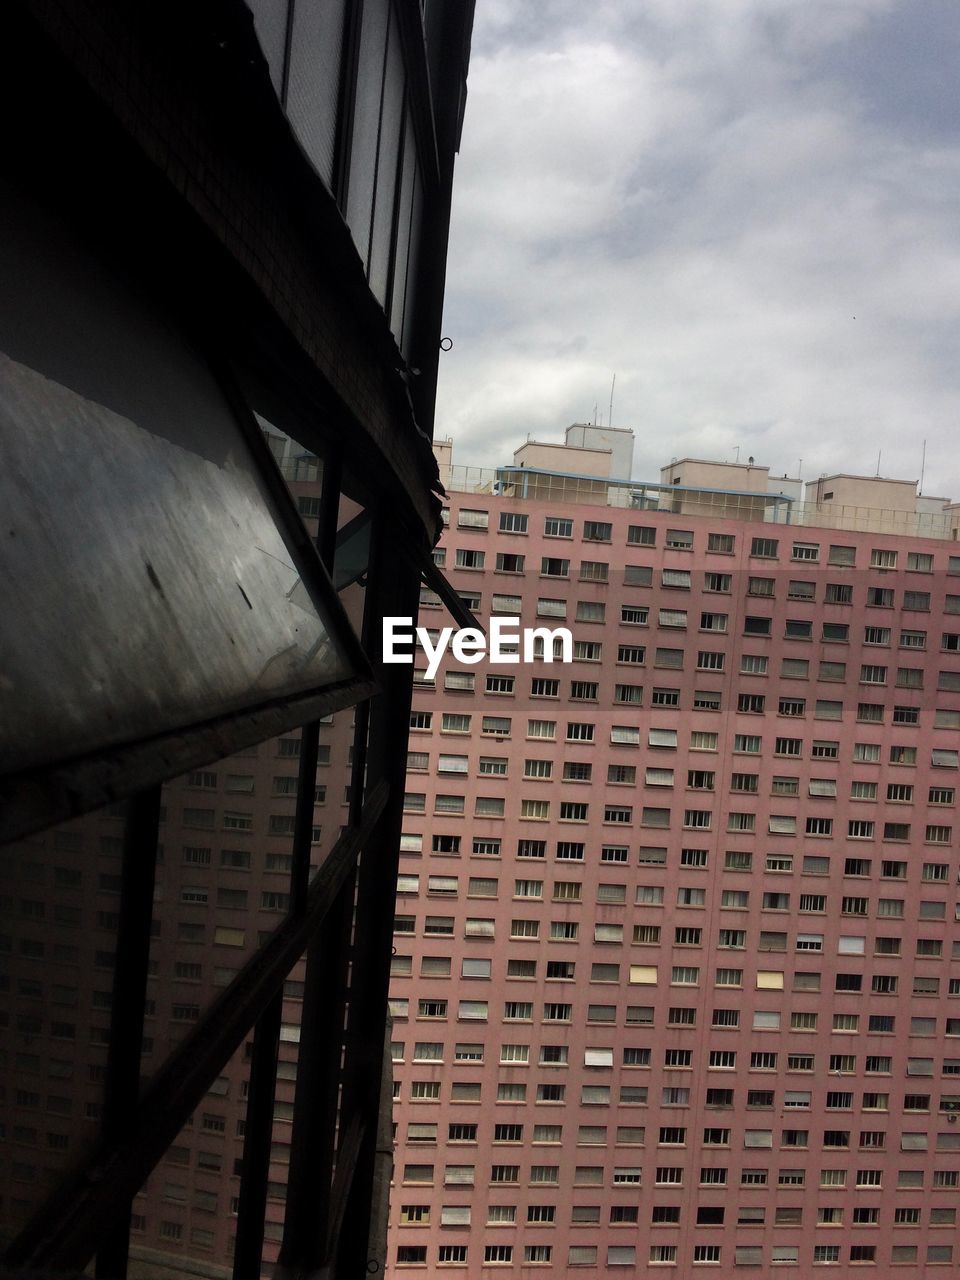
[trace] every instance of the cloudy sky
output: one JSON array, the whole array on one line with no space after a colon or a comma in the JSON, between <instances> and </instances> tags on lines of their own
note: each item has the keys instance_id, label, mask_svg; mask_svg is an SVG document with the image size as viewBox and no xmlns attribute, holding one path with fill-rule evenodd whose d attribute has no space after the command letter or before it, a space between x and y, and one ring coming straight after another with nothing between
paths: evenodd
<instances>
[{"instance_id":1,"label":"cloudy sky","mask_svg":"<svg viewBox=\"0 0 960 1280\"><path fill-rule=\"evenodd\" d=\"M558 439L567 423L608 418L611 380L617 374L612 425L635 428L635 476L653 478L671 456L754 457L780 475L849 471L883 474L917 479L926 438L925 493L960 497L960 11L957 0L556 0L478 0L466 120L457 173L444 331L455 347L442 357L437 434L454 436L456 462L501 463L524 438Z\"/></svg>"}]
</instances>

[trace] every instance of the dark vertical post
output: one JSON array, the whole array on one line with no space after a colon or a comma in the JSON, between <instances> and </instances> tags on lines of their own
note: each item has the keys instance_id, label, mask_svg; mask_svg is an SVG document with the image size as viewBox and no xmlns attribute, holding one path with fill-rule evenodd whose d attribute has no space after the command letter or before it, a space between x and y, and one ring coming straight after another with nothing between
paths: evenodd
<instances>
[{"instance_id":1,"label":"dark vertical post","mask_svg":"<svg viewBox=\"0 0 960 1280\"><path fill-rule=\"evenodd\" d=\"M232 1280L259 1280L263 1244L280 1032L282 1020L283 993L279 991L257 1023L254 1034L246 1122L237 1235ZM301 729L299 766L290 881L290 911L295 914L304 911L309 884L320 722L312 721ZM319 525L317 540L318 551L328 573L333 573L338 524L342 473L340 454L332 450L323 460ZM295 1182L295 1171L291 1163L288 1183Z\"/></svg>"},{"instance_id":2,"label":"dark vertical post","mask_svg":"<svg viewBox=\"0 0 960 1280\"><path fill-rule=\"evenodd\" d=\"M162 788L157 784L128 801L124 830L121 876L120 917L116 941L109 1044L102 1129L105 1142L119 1142L132 1122L138 1106L142 1044ZM121 1280L126 1276L129 1250L130 1202L96 1254L95 1276Z\"/></svg>"},{"instance_id":3,"label":"dark vertical post","mask_svg":"<svg viewBox=\"0 0 960 1280\"><path fill-rule=\"evenodd\" d=\"M337 1170L338 1186L346 1200L337 1210L342 1223L336 1243L335 1277L378 1274L381 1260L371 1256L371 1203L376 1164L381 1086L384 1066L384 1041L395 906L412 682L409 666L383 665L372 652L382 690L371 710L366 787L385 782L389 788L387 805L376 835L361 851L356 904L357 944L354 948L340 1124L341 1156L352 1159L344 1144L352 1133L360 1132L354 1167ZM420 572L402 555L392 534L389 518L379 517L374 528L368 616L375 621L385 615L415 614Z\"/></svg>"},{"instance_id":4,"label":"dark vertical post","mask_svg":"<svg viewBox=\"0 0 960 1280\"><path fill-rule=\"evenodd\" d=\"M246 1112L236 1240L233 1264L233 1280L260 1280L270 1152L272 1136L274 1090L282 1009L282 993L277 993L256 1023L252 1048L249 1088Z\"/></svg>"},{"instance_id":5,"label":"dark vertical post","mask_svg":"<svg viewBox=\"0 0 960 1280\"><path fill-rule=\"evenodd\" d=\"M343 1040L355 875L348 875L316 938L308 946L284 1234L279 1260L284 1274L309 1274L318 1271L326 1257L331 1215L331 1200L342 1068Z\"/></svg>"},{"instance_id":6,"label":"dark vertical post","mask_svg":"<svg viewBox=\"0 0 960 1280\"><path fill-rule=\"evenodd\" d=\"M313 721L302 727L291 881L291 910L297 912L303 909L309 884L319 738L319 722ZM318 552L328 574L333 576L339 518L342 471L340 453L331 449L323 458L319 526L316 542Z\"/></svg>"},{"instance_id":7,"label":"dark vertical post","mask_svg":"<svg viewBox=\"0 0 960 1280\"><path fill-rule=\"evenodd\" d=\"M356 873L346 879L318 935L308 947L287 1208L280 1262L285 1269L314 1272L326 1261L335 1224L335 1211L332 1200L347 1001ZM362 703L356 708L349 825L358 825L362 809L369 703Z\"/></svg>"},{"instance_id":8,"label":"dark vertical post","mask_svg":"<svg viewBox=\"0 0 960 1280\"><path fill-rule=\"evenodd\" d=\"M336 1226L336 1212L332 1200L343 1064L343 1040L347 1006L356 877L352 873L345 881L320 931L308 947L286 1215L280 1263L285 1272L313 1272L326 1262ZM356 826L362 813L369 703L361 703L355 710L349 825ZM363 644L369 654L379 622L371 610L371 592L364 601Z\"/></svg>"}]
</instances>

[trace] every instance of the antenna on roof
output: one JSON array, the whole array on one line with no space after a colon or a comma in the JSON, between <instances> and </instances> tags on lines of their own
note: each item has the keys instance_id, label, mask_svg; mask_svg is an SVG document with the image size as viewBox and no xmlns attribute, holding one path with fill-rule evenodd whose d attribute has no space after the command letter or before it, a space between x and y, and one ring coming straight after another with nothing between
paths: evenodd
<instances>
[{"instance_id":1,"label":"antenna on roof","mask_svg":"<svg viewBox=\"0 0 960 1280\"><path fill-rule=\"evenodd\" d=\"M918 488L918 496L922 496L923 482L924 479L925 465L926 439L924 438L922 448L922 456L920 478Z\"/></svg>"},{"instance_id":2,"label":"antenna on roof","mask_svg":"<svg viewBox=\"0 0 960 1280\"><path fill-rule=\"evenodd\" d=\"M876 478L879 478L880 474L881 461L882 455L882 450L878 451L878 456L876 474Z\"/></svg>"},{"instance_id":3,"label":"antenna on roof","mask_svg":"<svg viewBox=\"0 0 960 1280\"><path fill-rule=\"evenodd\" d=\"M612 380L609 405L608 424L608 428L612 429L613 405L616 376L614 372Z\"/></svg>"}]
</instances>

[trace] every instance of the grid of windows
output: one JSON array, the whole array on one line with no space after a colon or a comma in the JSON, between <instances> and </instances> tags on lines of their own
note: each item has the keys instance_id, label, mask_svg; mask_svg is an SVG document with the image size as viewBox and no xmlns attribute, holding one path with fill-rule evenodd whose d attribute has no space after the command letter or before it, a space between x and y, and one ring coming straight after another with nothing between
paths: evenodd
<instances>
[{"instance_id":1,"label":"grid of windows","mask_svg":"<svg viewBox=\"0 0 960 1280\"><path fill-rule=\"evenodd\" d=\"M508 851L519 870L492 886L490 931L469 945L475 983L505 978L509 995L485 1010L509 1075L465 1093L467 1065L419 1105L473 1107L477 1116L455 1122L481 1150L520 1143L525 1157L505 1164L499 1151L473 1177L512 1194L471 1228L468 1265L515 1266L548 1260L522 1235L510 1244L479 1230L503 1223L567 1229L549 1259L559 1267L678 1265L784 1266L906 1264L908 1246L811 1237L810 1227L897 1225L922 1232L917 1261L939 1261L934 1203L855 1205L836 1220L836 1188L931 1191L933 1174L915 1182L899 1151L951 1152L950 1117L960 1109L960 1019L947 1005L960 989L949 967L960 955L943 932L957 916L952 781L959 758L944 729L960 727L947 661L929 667L922 611L937 608L936 596L895 585L907 554L888 544L874 563L867 534L842 545L816 535L795 538L678 528L656 512L640 525L626 513L545 516L543 536L567 541L540 571L565 580L522 604L550 616L606 623L603 637L575 631L574 669L518 674L513 692L535 700L518 746L507 743L497 771L463 746L465 813L475 777L499 778ZM617 1187L745 1189L745 1195L684 1209L665 1198L640 1206L613 1198ZM470 1011L438 989L411 993L409 1009L445 1028L443 1062ZM749 1193L763 1187L821 1190L820 1200L757 1205ZM575 1191L568 1222L542 1194L546 1185ZM735 1243L714 1242L708 1229L730 1223L745 1230ZM643 1225L656 1231L651 1243L618 1242L618 1233ZM616 547L633 547L631 574L614 573ZM539 1147L576 1150L568 1164L545 1162ZM458 955L468 936L454 914L447 938ZM751 559L749 574L722 569L737 552ZM586 1027L588 1046L577 1053L564 1033ZM777 1232L760 1245L749 1231L768 1222ZM958 1184L944 1156L937 1187ZM694 1234L689 1248L668 1234L689 1224ZM935 658L960 652L949 631ZM394 989L426 981L417 965ZM487 559L500 555L492 514ZM910 1073L921 1087L899 1092L895 1081ZM862 584L842 572L856 564L866 575ZM629 1147L656 1154L650 1162L630 1156ZM475 699L493 693L477 675ZM867 607L868 627L852 621Z\"/></svg>"}]
</instances>

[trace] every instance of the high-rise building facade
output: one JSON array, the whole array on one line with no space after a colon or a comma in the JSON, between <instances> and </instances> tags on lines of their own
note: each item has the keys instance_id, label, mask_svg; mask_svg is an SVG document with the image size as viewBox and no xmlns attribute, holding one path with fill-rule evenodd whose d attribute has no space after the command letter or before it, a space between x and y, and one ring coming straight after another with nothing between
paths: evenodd
<instances>
[{"instance_id":1,"label":"high-rise building facade","mask_svg":"<svg viewBox=\"0 0 960 1280\"><path fill-rule=\"evenodd\" d=\"M929 1275L955 1267L960 1155L960 834L956 810L960 740L960 557L951 538L952 508L917 504L897 523L864 480L849 508L829 491L801 505L798 482L762 483L744 466L724 486L707 464L648 487L631 481L598 488L597 471L575 450L470 479L450 473L448 527L436 556L464 601L486 624L499 617L572 632L572 663L536 661L464 664L447 655L432 680L418 649L394 941L392 992L396 1151L388 1265L395 1276L459 1267L467 1273L693 1274L712 1265L765 1276L794 1265L802 1273ZM447 623L427 590L419 624L437 631Z\"/></svg>"}]
</instances>

